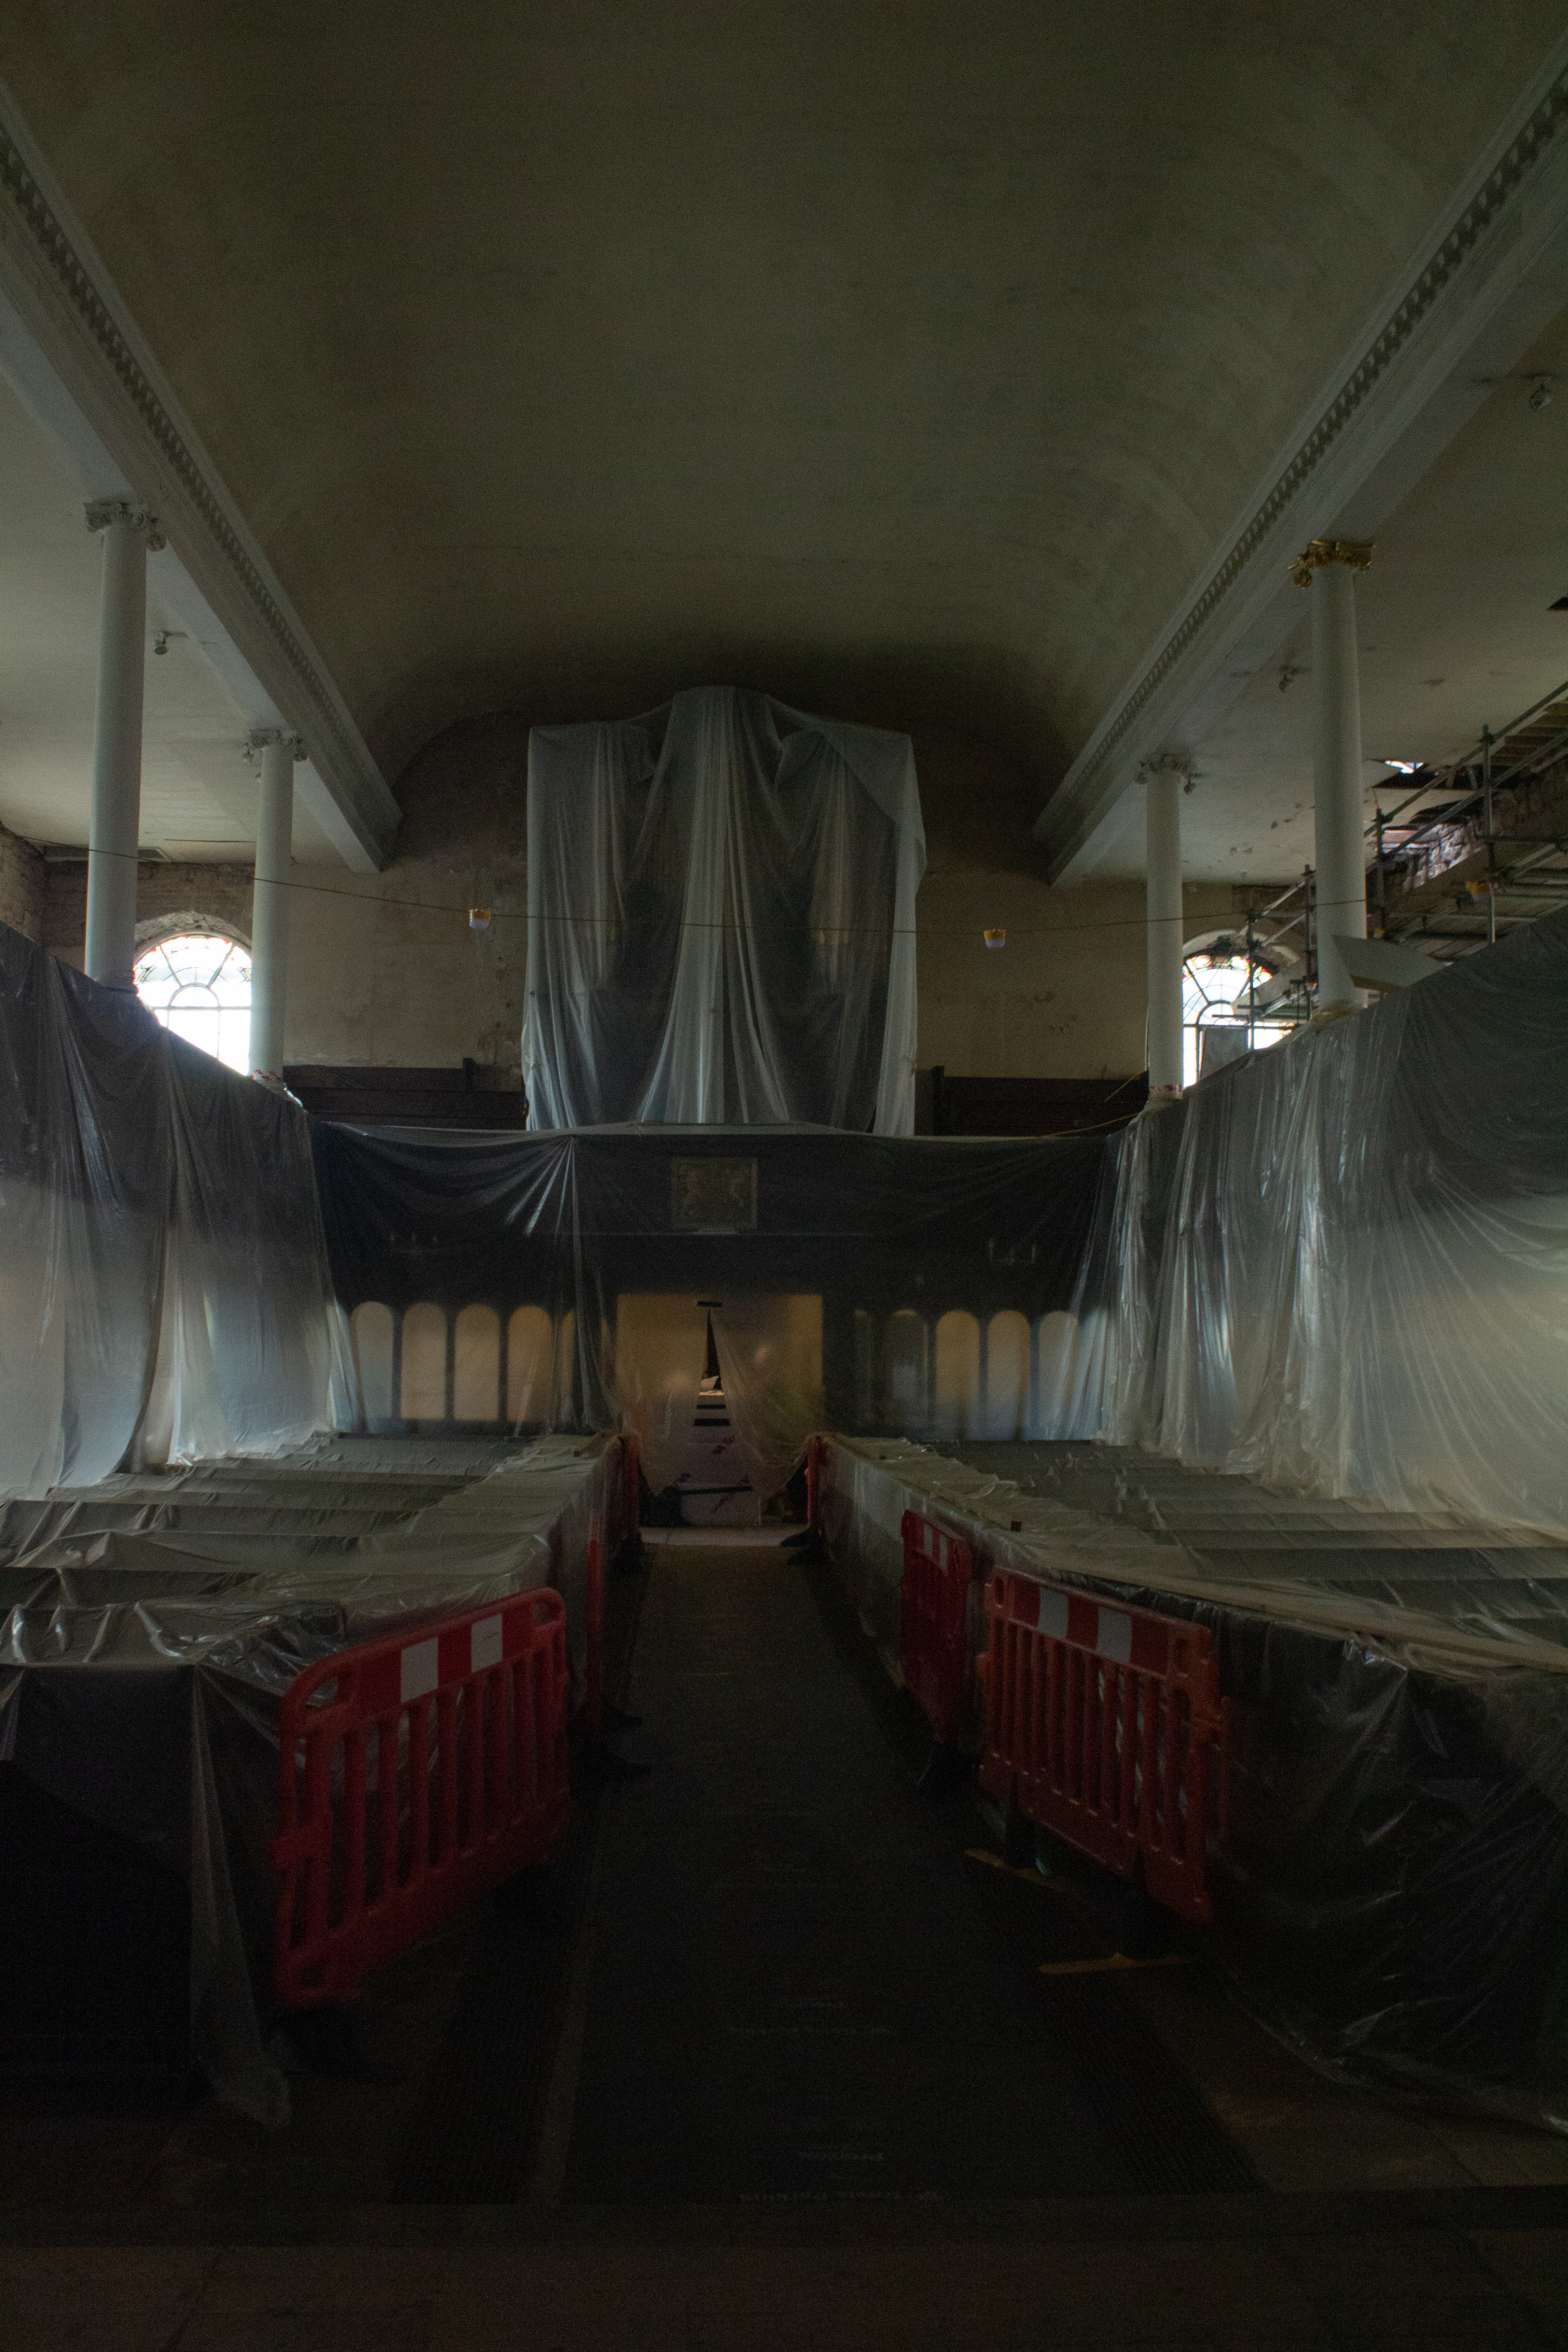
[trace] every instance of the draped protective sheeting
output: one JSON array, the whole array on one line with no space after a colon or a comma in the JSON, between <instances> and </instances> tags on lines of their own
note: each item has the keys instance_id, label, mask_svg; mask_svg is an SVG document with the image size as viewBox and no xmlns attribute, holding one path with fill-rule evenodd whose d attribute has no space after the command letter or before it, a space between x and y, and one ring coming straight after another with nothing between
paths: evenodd
<instances>
[{"instance_id":1,"label":"draped protective sheeting","mask_svg":"<svg viewBox=\"0 0 1568 2352\"><path fill-rule=\"evenodd\" d=\"M1057 1434L1059 1413L1087 1411L1091 1361L1079 1344L1079 1318L1092 1313L1084 1265L1103 1150L1097 1137L1012 1140L888 1139L817 1129L625 1129L521 1137L357 1131L318 1122L313 1142L339 1301L350 1314L367 1426L388 1430L409 1419L488 1427L630 1428L655 1492L672 1482L690 1436L710 1314L730 1412L748 1480L765 1496L784 1484L814 1432L827 1424L941 1434ZM706 1202L698 1230L679 1222L693 1198ZM465 1349L465 1334L484 1331L488 1353Z\"/></svg>"},{"instance_id":2,"label":"draped protective sheeting","mask_svg":"<svg viewBox=\"0 0 1568 2352\"><path fill-rule=\"evenodd\" d=\"M822 1426L825 1416L822 1366L823 1304L820 1294L730 1294L711 1313L722 1384L743 1467L752 1487L764 1497L779 1491L803 1456L803 1438Z\"/></svg>"},{"instance_id":3,"label":"draped protective sheeting","mask_svg":"<svg viewBox=\"0 0 1568 2352\"><path fill-rule=\"evenodd\" d=\"M1135 1504L1144 1476L1177 1522L1142 1527L1016 1484L988 1459L984 1466L912 1445L834 1437L825 1450L821 1487L825 1532L841 1576L890 1668L900 1660L902 1513L912 1508L965 1538L980 1560L1204 1625L1212 1636L1231 1714L1231 1775L1226 1830L1209 1857L1215 1919L1205 1943L1256 2016L1312 2063L1342 2080L1524 2118L1561 2132L1568 2075L1563 1890L1568 1880L1568 1554L1549 1544L1472 1554L1385 1549L1391 1520L1377 1508L1303 1510L1296 1542L1344 1545L1338 1554L1296 1550L1278 1527L1269 1544L1268 1496L1244 1489L1258 1552L1216 1546L1211 1484L1122 1449L1106 1449L1097 1475ZM978 1745L984 1711L973 1664L989 1633L977 1607L966 1630L971 1667L964 1742ZM1511 1622L1497 1611L1510 1559L1519 1572Z\"/></svg>"},{"instance_id":4,"label":"draped protective sheeting","mask_svg":"<svg viewBox=\"0 0 1568 2352\"><path fill-rule=\"evenodd\" d=\"M276 1888L268 1852L277 1825L278 1703L298 1673L331 1653L548 1584L565 1600L574 1692L584 1690L588 1544L621 1540L625 1483L615 1441L545 1439L512 1455L492 1441L489 1475L428 1478L395 1458L417 1448L310 1448L291 1461L153 1479L122 1478L44 1504L0 1508L0 1755L37 1786L152 1854L190 1889L190 2047L214 2088L240 2111L274 2126L287 2121L290 2094L268 2040L277 2016L270 1986Z\"/></svg>"},{"instance_id":5,"label":"draped protective sheeting","mask_svg":"<svg viewBox=\"0 0 1568 2352\"><path fill-rule=\"evenodd\" d=\"M98 987L6 928L0 928L0 1494L39 1495L59 1482L89 1483L111 1472L133 1444L148 1465L276 1450L331 1428L348 1401L332 1393L340 1347L304 1112L168 1034L131 994Z\"/></svg>"},{"instance_id":6,"label":"draped protective sheeting","mask_svg":"<svg viewBox=\"0 0 1568 2352\"><path fill-rule=\"evenodd\" d=\"M911 746L905 736L807 717L757 693L720 687L679 693L667 709L641 720L535 729L531 736L528 808L529 949L523 1060L531 1126L543 1130L635 1121L738 1125L797 1120L891 1135L912 1131L916 1028L914 898L926 856Z\"/></svg>"},{"instance_id":7,"label":"draped protective sheeting","mask_svg":"<svg viewBox=\"0 0 1568 2352\"><path fill-rule=\"evenodd\" d=\"M1112 1302L1099 1347L1100 1434L1209 1466L1323 1493L1568 1534L1568 915L1555 915L1378 1004L1227 1067L1171 1108L1147 1112L1112 1143L1086 1291Z\"/></svg>"}]
</instances>

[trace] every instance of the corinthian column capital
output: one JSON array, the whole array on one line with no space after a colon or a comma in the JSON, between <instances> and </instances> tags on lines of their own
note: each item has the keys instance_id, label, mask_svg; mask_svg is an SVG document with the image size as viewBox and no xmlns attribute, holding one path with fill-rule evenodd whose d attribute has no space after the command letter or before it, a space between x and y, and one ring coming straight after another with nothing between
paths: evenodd
<instances>
[{"instance_id":1,"label":"corinthian column capital","mask_svg":"<svg viewBox=\"0 0 1568 2352\"><path fill-rule=\"evenodd\" d=\"M1329 564L1344 564L1353 572L1363 572L1371 567L1374 543L1331 539L1314 539L1290 566L1290 576L1298 586L1310 586L1313 572Z\"/></svg>"}]
</instances>

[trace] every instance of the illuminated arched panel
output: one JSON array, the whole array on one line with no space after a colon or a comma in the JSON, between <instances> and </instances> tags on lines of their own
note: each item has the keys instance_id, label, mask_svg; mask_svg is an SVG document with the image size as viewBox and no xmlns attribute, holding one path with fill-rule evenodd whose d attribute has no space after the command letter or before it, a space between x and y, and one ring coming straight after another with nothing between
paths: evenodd
<instances>
[{"instance_id":1,"label":"illuminated arched panel","mask_svg":"<svg viewBox=\"0 0 1568 2352\"><path fill-rule=\"evenodd\" d=\"M1005 1440L1022 1436L1028 1429L1030 1393L1030 1329L1027 1318L1017 1310L1006 1309L992 1315L987 1330L986 1366L984 1431L988 1438Z\"/></svg>"},{"instance_id":2,"label":"illuminated arched panel","mask_svg":"<svg viewBox=\"0 0 1568 2352\"><path fill-rule=\"evenodd\" d=\"M932 1428L938 1436L969 1436L975 1433L979 1417L979 1371L980 1328L976 1317L965 1309L952 1309L941 1318L935 1334L935 1411Z\"/></svg>"},{"instance_id":3,"label":"illuminated arched panel","mask_svg":"<svg viewBox=\"0 0 1568 2352\"><path fill-rule=\"evenodd\" d=\"M400 1412L405 1420L445 1420L447 1415L446 1379L447 1370L447 1314L441 1306L426 1301L407 1308L403 1317Z\"/></svg>"},{"instance_id":4,"label":"illuminated arched panel","mask_svg":"<svg viewBox=\"0 0 1568 2352\"><path fill-rule=\"evenodd\" d=\"M499 1314L489 1306L469 1305L458 1314L454 1335L453 1418L458 1421L494 1423L499 1417L500 1328Z\"/></svg>"},{"instance_id":5,"label":"illuminated arched panel","mask_svg":"<svg viewBox=\"0 0 1568 2352\"><path fill-rule=\"evenodd\" d=\"M1086 1353L1077 1318L1059 1308L1041 1318L1037 1329L1040 1434L1050 1438L1077 1433L1076 1402L1083 1380L1083 1362Z\"/></svg>"},{"instance_id":6,"label":"illuminated arched panel","mask_svg":"<svg viewBox=\"0 0 1568 2352\"><path fill-rule=\"evenodd\" d=\"M883 1413L886 1425L900 1430L925 1427L928 1415L928 1333L923 1317L907 1309L895 1312L889 1319L885 1338L886 1376Z\"/></svg>"},{"instance_id":7,"label":"illuminated arched panel","mask_svg":"<svg viewBox=\"0 0 1568 2352\"><path fill-rule=\"evenodd\" d=\"M856 1430L868 1430L877 1425L879 1419L877 1398L875 1327L871 1315L863 1308L855 1308L853 1318L853 1417L849 1425Z\"/></svg>"},{"instance_id":8,"label":"illuminated arched panel","mask_svg":"<svg viewBox=\"0 0 1568 2352\"><path fill-rule=\"evenodd\" d=\"M512 1423L536 1423L551 1421L553 1378L553 1328L550 1316L541 1306L525 1306L515 1309L509 1320L506 1417Z\"/></svg>"},{"instance_id":9,"label":"illuminated arched panel","mask_svg":"<svg viewBox=\"0 0 1568 2352\"><path fill-rule=\"evenodd\" d=\"M394 1320L391 1307L379 1302L362 1302L349 1318L351 1343L366 1420L369 1423L384 1423L395 1417L393 1381L394 1349Z\"/></svg>"}]
</instances>

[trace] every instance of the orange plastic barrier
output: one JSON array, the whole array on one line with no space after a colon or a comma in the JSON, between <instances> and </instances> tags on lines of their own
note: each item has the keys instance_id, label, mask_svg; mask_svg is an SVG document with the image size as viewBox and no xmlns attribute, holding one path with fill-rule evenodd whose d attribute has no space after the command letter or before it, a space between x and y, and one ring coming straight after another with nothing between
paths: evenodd
<instances>
[{"instance_id":1,"label":"orange plastic barrier","mask_svg":"<svg viewBox=\"0 0 1568 2352\"><path fill-rule=\"evenodd\" d=\"M962 1727L966 1682L966 1620L975 1563L971 1547L911 1510L902 1516L903 1572L900 1591L900 1668L905 1684L925 1711L939 1741L953 1741Z\"/></svg>"},{"instance_id":2,"label":"orange plastic barrier","mask_svg":"<svg viewBox=\"0 0 1568 2352\"><path fill-rule=\"evenodd\" d=\"M543 1860L565 1824L569 1805L566 1743L567 1672L563 1603L554 1591L539 1591L473 1610L439 1624L336 1653L299 1675L283 1697L279 1725L279 1830L270 1852L279 1876L274 1979L279 2002L292 2009L350 1999L373 1969L523 1866Z\"/></svg>"},{"instance_id":3,"label":"orange plastic barrier","mask_svg":"<svg viewBox=\"0 0 1568 2352\"><path fill-rule=\"evenodd\" d=\"M1124 1876L1141 1877L1148 1895L1191 1921L1206 1922L1213 1914L1205 1883L1212 1775L1215 1835L1223 1837L1229 1776L1229 1702L1219 1696L1217 1666L1208 1629L1139 1609L1119 1608L1005 1569L993 1574L985 1594L991 1642L980 1666L986 1695L986 1727L980 1780L986 1791Z\"/></svg>"}]
</instances>

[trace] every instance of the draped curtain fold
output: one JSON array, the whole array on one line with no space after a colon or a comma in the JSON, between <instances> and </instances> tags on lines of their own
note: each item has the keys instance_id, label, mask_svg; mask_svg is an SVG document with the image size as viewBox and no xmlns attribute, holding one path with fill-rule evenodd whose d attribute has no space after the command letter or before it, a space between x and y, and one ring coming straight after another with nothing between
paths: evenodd
<instances>
[{"instance_id":1,"label":"draped curtain fold","mask_svg":"<svg viewBox=\"0 0 1568 2352\"><path fill-rule=\"evenodd\" d=\"M561 1129L617 1122L757 1124L797 1120L889 1134L912 1131L915 1021L914 898L925 857L912 751L907 737L809 718L755 692L707 688L682 693L647 719L533 730L529 765L529 944L523 1064L532 1128Z\"/></svg>"}]
</instances>

